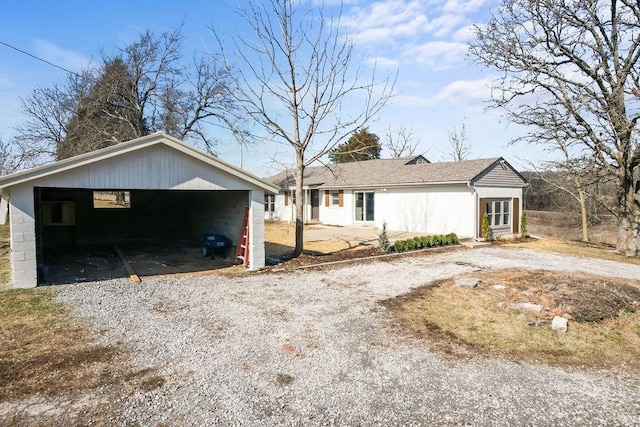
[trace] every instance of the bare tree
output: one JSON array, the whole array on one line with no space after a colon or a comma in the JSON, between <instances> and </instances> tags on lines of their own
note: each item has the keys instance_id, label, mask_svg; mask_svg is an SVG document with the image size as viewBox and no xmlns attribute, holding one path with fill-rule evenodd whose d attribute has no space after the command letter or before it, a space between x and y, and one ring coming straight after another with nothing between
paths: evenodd
<instances>
[{"instance_id":1,"label":"bare tree","mask_svg":"<svg viewBox=\"0 0 640 427\"><path fill-rule=\"evenodd\" d=\"M502 72L493 93L493 105L504 109L513 122L529 127L529 133L518 140L544 144L553 149L559 149L558 140L570 148L571 156L592 158L599 174L614 182L618 191L616 204L612 210L618 221L618 250L629 256L640 256L640 183L639 179L640 151L636 126L640 115L637 98L640 93L640 3L623 0L588 0L577 2L549 0L503 0L502 6L486 25L475 27L475 39L470 49L471 56L479 63Z\"/></svg>"},{"instance_id":2,"label":"bare tree","mask_svg":"<svg viewBox=\"0 0 640 427\"><path fill-rule=\"evenodd\" d=\"M555 190L559 190L561 194L570 196L578 205L580 211L580 215L582 234L582 241L589 242L589 235L588 231L589 223L588 201L590 197L593 198L599 196L589 191L597 182L598 178L589 159L578 159L567 156L563 161L555 161L545 162L542 166L542 170L538 168L532 163L528 162L531 168L535 171L536 177Z\"/></svg>"},{"instance_id":3,"label":"bare tree","mask_svg":"<svg viewBox=\"0 0 640 427\"><path fill-rule=\"evenodd\" d=\"M369 79L363 79L363 69L354 65L352 42L341 31L341 16L325 16L323 6L313 2L301 2L293 0L255 0L239 8L238 13L250 27L252 37L236 35L233 39L235 60L239 62L236 85L232 92L248 117L252 119L276 140L290 145L295 152L296 210L296 241L293 255L298 256L303 251L303 177L305 167L319 159L358 129L364 127L390 100L394 82L389 77L378 80L374 71ZM346 104L362 100L351 115Z\"/></svg>"},{"instance_id":4,"label":"bare tree","mask_svg":"<svg viewBox=\"0 0 640 427\"><path fill-rule=\"evenodd\" d=\"M17 170L20 164L20 160L15 154L13 150L11 145L0 138L0 176L9 174Z\"/></svg>"},{"instance_id":5,"label":"bare tree","mask_svg":"<svg viewBox=\"0 0 640 427\"><path fill-rule=\"evenodd\" d=\"M464 122L459 132L455 126L453 130L448 131L448 135L450 146L450 158L454 161L459 161L466 160L470 154L471 148L470 144L468 142L468 137L466 131L466 127Z\"/></svg>"},{"instance_id":6,"label":"bare tree","mask_svg":"<svg viewBox=\"0 0 640 427\"><path fill-rule=\"evenodd\" d=\"M181 47L182 36L179 28L156 36L148 31L114 55L103 54L101 65L89 68L76 75L69 75L66 81L50 87L39 87L28 97L23 100L23 109L29 120L17 128L18 134L16 139L19 151L39 163L55 158L63 158L94 150L162 130L180 139L191 139L211 152L216 140L207 135L202 125L205 119L217 121L239 135L237 125L239 119L233 97L229 95L230 71L213 54L206 58L194 56L193 66L186 66Z\"/></svg>"},{"instance_id":7,"label":"bare tree","mask_svg":"<svg viewBox=\"0 0 640 427\"><path fill-rule=\"evenodd\" d=\"M385 132L385 140L384 147L388 149L392 157L396 158L414 155L417 148L420 142L420 138L414 139L413 134L413 130L408 130L406 127L402 126L396 130L395 135L390 126Z\"/></svg>"}]
</instances>

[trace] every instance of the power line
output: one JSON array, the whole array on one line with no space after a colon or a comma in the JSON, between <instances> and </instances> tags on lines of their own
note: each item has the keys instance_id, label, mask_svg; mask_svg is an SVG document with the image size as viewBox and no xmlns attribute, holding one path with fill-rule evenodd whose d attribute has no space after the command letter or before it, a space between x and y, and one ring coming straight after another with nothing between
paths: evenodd
<instances>
[{"instance_id":1,"label":"power line","mask_svg":"<svg viewBox=\"0 0 640 427\"><path fill-rule=\"evenodd\" d=\"M53 67L61 70L78 77L83 77L78 73L73 71L30 53L8 43L4 42L0 40L0 44L5 46L16 51ZM249 133L248 131L244 134L253 138L262 140L270 142L274 142L280 144L284 144L282 142L264 137ZM215 123L206 120L202 120L202 122L211 125L219 127L232 132L236 131L230 127ZM75 111L69 110L73 114L78 114Z\"/></svg>"},{"instance_id":2,"label":"power line","mask_svg":"<svg viewBox=\"0 0 640 427\"><path fill-rule=\"evenodd\" d=\"M35 55L14 46L5 42L1 41L0 40L0 44L32 58L42 62L76 76L81 77L81 75L73 71L67 69Z\"/></svg>"}]
</instances>

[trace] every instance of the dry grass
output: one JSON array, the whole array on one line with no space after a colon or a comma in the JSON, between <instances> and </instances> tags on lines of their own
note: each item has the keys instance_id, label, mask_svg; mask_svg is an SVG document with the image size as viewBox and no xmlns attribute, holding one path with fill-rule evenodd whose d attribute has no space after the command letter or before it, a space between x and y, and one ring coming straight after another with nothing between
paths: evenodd
<instances>
[{"instance_id":1,"label":"dry grass","mask_svg":"<svg viewBox=\"0 0 640 427\"><path fill-rule=\"evenodd\" d=\"M265 250L267 256L281 256L289 254L293 252L295 245L295 225L293 222L289 223L282 221L265 221ZM358 243L338 240L329 240L325 241L304 242L304 253L311 255L320 255L332 253L353 248ZM311 229L312 225L305 225L305 230Z\"/></svg>"},{"instance_id":2,"label":"dry grass","mask_svg":"<svg viewBox=\"0 0 640 427\"><path fill-rule=\"evenodd\" d=\"M14 401L35 396L50 396L74 394L99 387L110 386L118 387L127 384L144 390L162 385L163 379L154 375L151 370L133 371L127 367L125 353L116 346L95 345L95 336L71 317L66 307L54 300L57 291L53 288L25 289L17 289L0 292L0 401Z\"/></svg>"},{"instance_id":3,"label":"dry grass","mask_svg":"<svg viewBox=\"0 0 640 427\"><path fill-rule=\"evenodd\" d=\"M526 243L514 243L515 246L520 246L536 250L548 252L556 252L584 257L603 259L640 265L640 258L635 257L627 257L616 252L612 248L605 245L591 244L578 241L567 240L548 237L543 238Z\"/></svg>"},{"instance_id":4,"label":"dry grass","mask_svg":"<svg viewBox=\"0 0 640 427\"><path fill-rule=\"evenodd\" d=\"M434 285L420 288L408 294L383 302L407 330L424 338L428 344L449 354L461 356L480 353L506 355L519 360L565 366L609 367L626 365L636 370L640 369L640 283L585 275L544 272L503 271L478 275L484 282L477 288L455 287L452 280L445 280ZM556 314L570 318L568 334L560 335L550 329L550 321ZM509 308L509 303L530 302L542 304L546 308L540 313L516 311ZM494 283L506 286L503 290L493 288Z\"/></svg>"},{"instance_id":5,"label":"dry grass","mask_svg":"<svg viewBox=\"0 0 640 427\"><path fill-rule=\"evenodd\" d=\"M4 289L9 287L10 283L11 270L10 269L10 250L9 227L8 223L4 225L0 225L0 290Z\"/></svg>"}]
</instances>

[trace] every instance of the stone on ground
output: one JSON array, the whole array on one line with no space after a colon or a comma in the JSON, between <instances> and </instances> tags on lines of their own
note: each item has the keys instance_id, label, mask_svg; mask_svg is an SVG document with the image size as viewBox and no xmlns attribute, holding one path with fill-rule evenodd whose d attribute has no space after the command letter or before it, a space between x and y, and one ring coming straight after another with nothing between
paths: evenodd
<instances>
[{"instance_id":1,"label":"stone on ground","mask_svg":"<svg viewBox=\"0 0 640 427\"><path fill-rule=\"evenodd\" d=\"M514 310L520 310L536 312L541 312L543 308L543 306L538 304L528 303L530 302L525 302L523 303L514 303L510 304L510 308Z\"/></svg>"},{"instance_id":2,"label":"stone on ground","mask_svg":"<svg viewBox=\"0 0 640 427\"><path fill-rule=\"evenodd\" d=\"M558 331L560 333L565 333L567 332L568 324L568 319L559 316L555 316L552 321L551 326L552 330Z\"/></svg>"},{"instance_id":3,"label":"stone on ground","mask_svg":"<svg viewBox=\"0 0 640 427\"><path fill-rule=\"evenodd\" d=\"M477 278L459 278L454 281L454 286L464 286L473 288L477 287L483 281Z\"/></svg>"}]
</instances>

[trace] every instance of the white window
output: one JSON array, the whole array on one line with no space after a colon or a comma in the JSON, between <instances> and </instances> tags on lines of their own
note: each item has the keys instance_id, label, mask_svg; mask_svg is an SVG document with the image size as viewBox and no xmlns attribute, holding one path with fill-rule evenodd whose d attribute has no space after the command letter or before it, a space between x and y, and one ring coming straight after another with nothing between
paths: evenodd
<instances>
[{"instance_id":1,"label":"white window","mask_svg":"<svg viewBox=\"0 0 640 427\"><path fill-rule=\"evenodd\" d=\"M339 191L331 191L330 196L330 206L334 207L338 207L340 204L340 195Z\"/></svg>"},{"instance_id":2,"label":"white window","mask_svg":"<svg viewBox=\"0 0 640 427\"><path fill-rule=\"evenodd\" d=\"M94 209L112 209L131 208L130 191L93 191L93 205Z\"/></svg>"},{"instance_id":3,"label":"white window","mask_svg":"<svg viewBox=\"0 0 640 427\"><path fill-rule=\"evenodd\" d=\"M510 200L507 199L503 200L490 200L486 202L486 210L489 222L492 227L505 227L511 225L510 204Z\"/></svg>"},{"instance_id":4,"label":"white window","mask_svg":"<svg viewBox=\"0 0 640 427\"><path fill-rule=\"evenodd\" d=\"M274 212L275 208L275 195L268 194L264 194L264 206L265 212Z\"/></svg>"}]
</instances>

